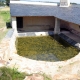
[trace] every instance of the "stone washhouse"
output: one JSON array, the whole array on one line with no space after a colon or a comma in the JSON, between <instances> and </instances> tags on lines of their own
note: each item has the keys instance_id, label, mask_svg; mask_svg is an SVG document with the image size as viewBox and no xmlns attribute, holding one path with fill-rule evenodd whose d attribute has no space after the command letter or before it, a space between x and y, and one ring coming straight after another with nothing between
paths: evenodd
<instances>
[{"instance_id":1,"label":"stone washhouse","mask_svg":"<svg viewBox=\"0 0 80 80\"><path fill-rule=\"evenodd\" d=\"M25 72L29 74L33 74L32 78L33 77L35 76L38 77L34 80L42 80L44 79L40 79L39 76L38 76L34 74L39 73L49 75L51 76L51 80L80 80L80 53L74 57L65 61L52 62L44 61L40 61L34 60L20 56L17 54L15 46L16 37L21 36L33 36L48 35L56 34L58 35L65 40L74 46L80 48L80 7L78 4L74 5L70 4L70 1L68 0L60 0L60 3L53 3L44 1L36 2L34 0L30 1L24 0L11 0L10 3L10 9L11 19L12 29L6 34L8 34L4 40L3 41L2 46L0 46L0 53L4 52L2 53L4 54L0 54L1 61L0 62L0 66L4 66L9 67L14 69L18 69L18 71L23 72ZM31 78L31 76L27 76L24 80L32 79ZM1 50L2 48L2 52Z\"/></svg>"},{"instance_id":2,"label":"stone washhouse","mask_svg":"<svg viewBox=\"0 0 80 80\"><path fill-rule=\"evenodd\" d=\"M80 6L78 4L74 5L70 4L70 1L68 0L60 0L60 3L52 3L54 2L50 3L45 1L43 2L44 1L39 2L23 0L11 0L10 3L10 9L11 17L12 27L14 30L16 34L16 35L21 36L26 36L28 32L33 32L31 33L34 37L34 35L40 36L38 35L46 35L48 31L48 34L57 34L61 37L66 40L73 45L76 46L80 47L80 19ZM34 32L36 33L33 33Z\"/></svg>"}]
</instances>

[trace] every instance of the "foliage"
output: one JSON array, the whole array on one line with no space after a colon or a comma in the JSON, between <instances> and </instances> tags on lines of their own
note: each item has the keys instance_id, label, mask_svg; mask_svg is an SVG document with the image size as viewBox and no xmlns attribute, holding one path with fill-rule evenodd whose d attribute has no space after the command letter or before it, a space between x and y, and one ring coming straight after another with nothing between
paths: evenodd
<instances>
[{"instance_id":1,"label":"foliage","mask_svg":"<svg viewBox=\"0 0 80 80\"><path fill-rule=\"evenodd\" d=\"M10 2L10 0L6 0L6 5L9 6Z\"/></svg>"},{"instance_id":2,"label":"foliage","mask_svg":"<svg viewBox=\"0 0 80 80\"><path fill-rule=\"evenodd\" d=\"M0 6L4 6L5 4L1 2L0 1Z\"/></svg>"},{"instance_id":3,"label":"foliage","mask_svg":"<svg viewBox=\"0 0 80 80\"><path fill-rule=\"evenodd\" d=\"M45 60L54 61L53 59L54 55L60 60L66 60L71 58L78 54L78 50L73 47L69 45L68 44L68 43L64 43L63 45L54 39L54 37L48 36L44 36L42 37L18 37L16 41L16 43L17 53L22 56L23 56L33 59L41 60ZM66 46L64 46L64 44L68 45ZM62 42L64 42L63 39Z\"/></svg>"},{"instance_id":4,"label":"foliage","mask_svg":"<svg viewBox=\"0 0 80 80\"><path fill-rule=\"evenodd\" d=\"M77 5L77 3L69 3L73 5Z\"/></svg>"},{"instance_id":5,"label":"foliage","mask_svg":"<svg viewBox=\"0 0 80 80\"><path fill-rule=\"evenodd\" d=\"M1 67L0 70L0 80L23 80L25 78L26 74L25 73L21 73L16 70L17 69L12 69L4 67Z\"/></svg>"},{"instance_id":6,"label":"foliage","mask_svg":"<svg viewBox=\"0 0 80 80\"><path fill-rule=\"evenodd\" d=\"M0 42L2 39L6 34L8 30L6 28L6 22L10 22L10 11L6 9L8 9L8 7L6 7L1 9L0 10Z\"/></svg>"},{"instance_id":7,"label":"foliage","mask_svg":"<svg viewBox=\"0 0 80 80\"><path fill-rule=\"evenodd\" d=\"M18 72L18 70L14 68L13 69L5 67L1 67L0 70L0 80L22 80L27 76L31 76L33 74L29 74ZM51 77L49 75L43 74L38 74L41 75L44 77L44 80L51 80Z\"/></svg>"}]
</instances>

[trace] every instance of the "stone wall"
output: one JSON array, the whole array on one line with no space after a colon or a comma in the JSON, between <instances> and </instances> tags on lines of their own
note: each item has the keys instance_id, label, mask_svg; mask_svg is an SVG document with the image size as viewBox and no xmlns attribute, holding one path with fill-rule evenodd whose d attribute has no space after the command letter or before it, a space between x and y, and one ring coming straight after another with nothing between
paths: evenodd
<instances>
[{"instance_id":1,"label":"stone wall","mask_svg":"<svg viewBox=\"0 0 80 80\"><path fill-rule=\"evenodd\" d=\"M60 23L60 28L64 28L69 29L69 22L68 22L61 20Z\"/></svg>"},{"instance_id":2,"label":"stone wall","mask_svg":"<svg viewBox=\"0 0 80 80\"><path fill-rule=\"evenodd\" d=\"M53 17L23 17L23 29L26 31L46 31L54 29L55 23L55 18Z\"/></svg>"},{"instance_id":3,"label":"stone wall","mask_svg":"<svg viewBox=\"0 0 80 80\"><path fill-rule=\"evenodd\" d=\"M60 26L61 28L65 28L71 30L69 29L73 29L79 32L80 32L80 30L79 25L65 21L61 20L60 22Z\"/></svg>"},{"instance_id":4,"label":"stone wall","mask_svg":"<svg viewBox=\"0 0 80 80\"><path fill-rule=\"evenodd\" d=\"M80 32L80 30L79 25L71 23L69 23L70 28L71 28L79 32Z\"/></svg>"},{"instance_id":5,"label":"stone wall","mask_svg":"<svg viewBox=\"0 0 80 80\"><path fill-rule=\"evenodd\" d=\"M16 53L16 49L15 45L16 47L15 43L17 35L15 31L14 30L10 39L9 46L10 44L9 50L10 48L10 55L13 55L11 54Z\"/></svg>"},{"instance_id":6,"label":"stone wall","mask_svg":"<svg viewBox=\"0 0 80 80\"><path fill-rule=\"evenodd\" d=\"M5 37L2 41L2 44L8 49L4 50L3 59L7 61L8 61L12 54L13 56L13 53L16 53L16 50L15 43L17 35L13 29L9 30ZM3 49L4 49L4 48L3 47Z\"/></svg>"}]
</instances>

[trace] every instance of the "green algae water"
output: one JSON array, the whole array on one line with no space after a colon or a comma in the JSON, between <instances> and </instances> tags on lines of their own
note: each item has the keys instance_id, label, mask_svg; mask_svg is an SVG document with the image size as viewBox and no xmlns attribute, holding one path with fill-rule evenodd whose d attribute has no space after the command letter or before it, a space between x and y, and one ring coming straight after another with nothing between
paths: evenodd
<instances>
[{"instance_id":1,"label":"green algae water","mask_svg":"<svg viewBox=\"0 0 80 80\"><path fill-rule=\"evenodd\" d=\"M60 61L69 59L75 56L79 53L79 50L78 50L72 46L70 45L65 41L60 38L61 37L55 36L41 36L37 37L18 37L16 41L16 46L17 52L20 56L24 56L24 57L36 60L49 61Z\"/></svg>"}]
</instances>

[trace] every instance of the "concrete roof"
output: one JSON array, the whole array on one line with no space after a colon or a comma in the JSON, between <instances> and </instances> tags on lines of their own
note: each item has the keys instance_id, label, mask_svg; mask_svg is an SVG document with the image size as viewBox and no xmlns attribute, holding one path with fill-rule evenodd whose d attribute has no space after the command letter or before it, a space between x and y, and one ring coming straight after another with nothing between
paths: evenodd
<instances>
[{"instance_id":1,"label":"concrete roof","mask_svg":"<svg viewBox=\"0 0 80 80\"><path fill-rule=\"evenodd\" d=\"M18 4L14 3L16 4L11 3L10 6L10 10L11 16L53 16L63 20L77 24L79 24L80 26L80 5L75 5L68 7L61 7L57 6L43 5L39 5L25 4Z\"/></svg>"}]
</instances>

